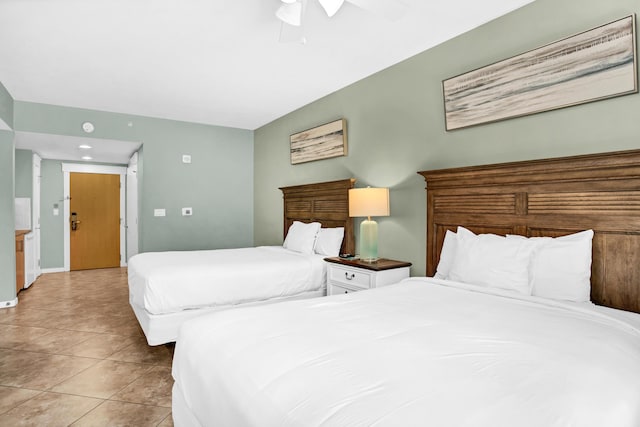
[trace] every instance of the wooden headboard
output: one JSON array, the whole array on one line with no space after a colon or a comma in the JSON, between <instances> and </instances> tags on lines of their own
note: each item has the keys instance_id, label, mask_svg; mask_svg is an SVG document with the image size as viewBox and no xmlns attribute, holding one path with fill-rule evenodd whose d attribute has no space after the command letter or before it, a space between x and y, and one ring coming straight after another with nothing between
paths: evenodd
<instances>
[{"instance_id":1,"label":"wooden headboard","mask_svg":"<svg viewBox=\"0 0 640 427\"><path fill-rule=\"evenodd\" d=\"M560 236L587 229L594 229L591 284L591 296L593 303L640 313L640 150L609 153L419 172L426 179L427 197L427 276L435 273L446 230L462 225L477 233L516 234L527 236Z\"/></svg>"},{"instance_id":2,"label":"wooden headboard","mask_svg":"<svg viewBox=\"0 0 640 427\"><path fill-rule=\"evenodd\" d=\"M285 238L291 224L295 221L310 222L320 222L325 228L344 227L344 236L341 253L355 253L354 220L349 217L348 204L348 190L354 187L355 178L335 181L285 187L281 187L284 200L284 234Z\"/></svg>"}]
</instances>

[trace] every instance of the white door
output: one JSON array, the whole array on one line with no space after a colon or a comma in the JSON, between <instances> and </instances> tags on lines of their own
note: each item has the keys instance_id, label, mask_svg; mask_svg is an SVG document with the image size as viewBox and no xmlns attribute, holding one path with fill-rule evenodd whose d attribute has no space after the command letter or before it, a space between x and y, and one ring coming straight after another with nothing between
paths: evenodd
<instances>
[{"instance_id":1,"label":"white door","mask_svg":"<svg viewBox=\"0 0 640 427\"><path fill-rule=\"evenodd\" d=\"M32 160L32 171L33 175L32 184L32 213L33 243L34 257L35 261L34 280L41 275L40 251L41 249L40 220L41 192L41 159L38 154L34 153Z\"/></svg>"},{"instance_id":2,"label":"white door","mask_svg":"<svg viewBox=\"0 0 640 427\"><path fill-rule=\"evenodd\" d=\"M138 253L138 195L137 170L138 152L134 153L129 162L127 169L127 176L126 187L127 191L126 214L127 240L127 261L134 255Z\"/></svg>"}]
</instances>

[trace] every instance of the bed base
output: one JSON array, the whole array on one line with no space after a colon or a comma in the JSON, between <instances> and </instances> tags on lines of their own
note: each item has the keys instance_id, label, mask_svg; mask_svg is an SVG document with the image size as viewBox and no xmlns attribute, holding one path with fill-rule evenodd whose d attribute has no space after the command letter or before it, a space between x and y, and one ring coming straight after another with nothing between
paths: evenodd
<instances>
[{"instance_id":1,"label":"bed base","mask_svg":"<svg viewBox=\"0 0 640 427\"><path fill-rule=\"evenodd\" d=\"M272 298L267 300L248 302L249 303L236 304L185 310L179 312L164 314L152 314L130 300L130 304L150 346L160 345L176 341L179 329L183 322L196 317L222 310L262 305L292 300L322 297L326 295L326 288L320 290L301 293L292 296Z\"/></svg>"}]
</instances>

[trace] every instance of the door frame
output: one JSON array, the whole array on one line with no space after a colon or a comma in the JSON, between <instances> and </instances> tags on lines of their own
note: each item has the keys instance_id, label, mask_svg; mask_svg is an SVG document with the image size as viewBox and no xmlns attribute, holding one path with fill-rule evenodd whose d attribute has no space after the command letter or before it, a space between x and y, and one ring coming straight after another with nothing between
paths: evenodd
<instances>
[{"instance_id":1,"label":"door frame","mask_svg":"<svg viewBox=\"0 0 640 427\"><path fill-rule=\"evenodd\" d=\"M32 229L34 233L35 257L36 257L35 266L35 278L38 278L42 273L40 259L41 261L41 167L42 159L35 151L32 155Z\"/></svg>"},{"instance_id":2,"label":"door frame","mask_svg":"<svg viewBox=\"0 0 640 427\"><path fill-rule=\"evenodd\" d=\"M127 199L126 208L126 222L127 244L126 260L128 261L131 257L139 252L138 218L138 208L137 204L138 198L138 182L137 178L138 152L136 151L130 159L127 169L127 180L126 195Z\"/></svg>"},{"instance_id":3,"label":"door frame","mask_svg":"<svg viewBox=\"0 0 640 427\"><path fill-rule=\"evenodd\" d=\"M89 164L62 163L62 168L64 179L64 210L63 214L64 222L64 271L70 271L70 226L69 222L70 212L70 173L74 172L81 173L90 173L119 175L120 183L120 267L126 267L126 237L125 222L126 202L125 198L126 184L126 167L97 165Z\"/></svg>"}]
</instances>

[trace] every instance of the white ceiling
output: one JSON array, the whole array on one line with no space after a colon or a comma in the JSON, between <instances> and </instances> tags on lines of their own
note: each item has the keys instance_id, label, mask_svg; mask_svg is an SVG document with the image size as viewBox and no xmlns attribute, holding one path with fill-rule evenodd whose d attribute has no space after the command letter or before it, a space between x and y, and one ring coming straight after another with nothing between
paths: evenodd
<instances>
[{"instance_id":1,"label":"white ceiling","mask_svg":"<svg viewBox=\"0 0 640 427\"><path fill-rule=\"evenodd\" d=\"M281 0L0 0L0 80L15 100L66 106L249 129L255 129L313 101L526 4L533 0L451 0L444 2L417 0L375 0L379 2L400 2L406 4L408 12L395 22L346 2L333 18L328 18L315 0L309 0L304 21L306 44L278 42L281 26L274 14Z\"/></svg>"}]
</instances>

